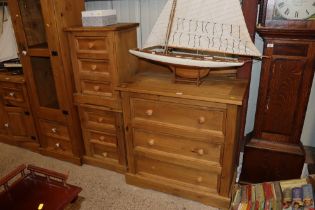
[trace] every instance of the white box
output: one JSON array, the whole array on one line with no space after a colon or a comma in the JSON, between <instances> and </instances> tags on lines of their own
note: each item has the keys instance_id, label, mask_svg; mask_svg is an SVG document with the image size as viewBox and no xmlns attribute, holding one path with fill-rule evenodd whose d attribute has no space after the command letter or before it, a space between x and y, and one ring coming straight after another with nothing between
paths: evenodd
<instances>
[{"instance_id":1,"label":"white box","mask_svg":"<svg viewBox=\"0 0 315 210\"><path fill-rule=\"evenodd\" d=\"M83 26L104 26L111 25L117 23L117 19L116 10L92 10L90 11L82 11L82 22Z\"/></svg>"}]
</instances>

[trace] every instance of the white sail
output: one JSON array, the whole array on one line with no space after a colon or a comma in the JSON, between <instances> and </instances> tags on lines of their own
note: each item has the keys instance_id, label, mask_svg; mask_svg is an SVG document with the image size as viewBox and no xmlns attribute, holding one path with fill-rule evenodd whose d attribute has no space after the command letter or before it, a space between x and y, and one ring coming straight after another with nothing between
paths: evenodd
<instances>
[{"instance_id":1,"label":"white sail","mask_svg":"<svg viewBox=\"0 0 315 210\"><path fill-rule=\"evenodd\" d=\"M262 56L253 43L248 32L240 4L239 0L177 0L174 18L170 20L170 15L172 8L173 0L169 0L166 4L151 33L145 46L145 48L158 45L164 46L169 21L172 21L172 27L167 46L179 49L187 49L214 52L252 56Z\"/></svg>"},{"instance_id":2,"label":"white sail","mask_svg":"<svg viewBox=\"0 0 315 210\"><path fill-rule=\"evenodd\" d=\"M144 45L144 48L155 46L164 46L165 42L166 35L168 26L170 20L170 16L172 8L172 5L173 1L171 0L169 0L164 7L153 28L149 36Z\"/></svg>"}]
</instances>

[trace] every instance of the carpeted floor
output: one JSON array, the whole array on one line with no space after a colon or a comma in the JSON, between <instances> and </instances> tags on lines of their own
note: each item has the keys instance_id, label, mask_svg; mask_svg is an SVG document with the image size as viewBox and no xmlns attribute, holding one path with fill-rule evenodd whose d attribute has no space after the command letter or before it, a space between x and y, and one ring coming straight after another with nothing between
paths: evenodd
<instances>
[{"instance_id":1,"label":"carpeted floor","mask_svg":"<svg viewBox=\"0 0 315 210\"><path fill-rule=\"evenodd\" d=\"M87 165L79 166L62 161L61 161L19 148L0 143L0 178L22 163L28 164L32 164L49 169L64 173L69 173L69 183L80 186L84 189L79 195L84 198L80 200L80 210L214 210L216 209L196 202L184 199L174 196L150 190L143 189L126 184L123 175L103 169Z\"/></svg>"}]
</instances>

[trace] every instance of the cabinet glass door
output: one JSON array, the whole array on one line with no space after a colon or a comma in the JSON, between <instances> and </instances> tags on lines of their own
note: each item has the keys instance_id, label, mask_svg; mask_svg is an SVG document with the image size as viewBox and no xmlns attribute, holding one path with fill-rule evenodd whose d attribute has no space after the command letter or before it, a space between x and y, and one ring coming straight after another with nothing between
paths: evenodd
<instances>
[{"instance_id":1,"label":"cabinet glass door","mask_svg":"<svg viewBox=\"0 0 315 210\"><path fill-rule=\"evenodd\" d=\"M41 3L40 0L18 0L18 4L20 11L21 16L25 34L27 43L29 48L47 48L47 41L46 36L44 19L42 13Z\"/></svg>"},{"instance_id":2,"label":"cabinet glass door","mask_svg":"<svg viewBox=\"0 0 315 210\"><path fill-rule=\"evenodd\" d=\"M49 57L30 57L31 61L33 76L33 77L35 84L39 105L42 107L52 108L55 109L59 109L58 97L57 96L54 77L50 59Z\"/></svg>"}]
</instances>

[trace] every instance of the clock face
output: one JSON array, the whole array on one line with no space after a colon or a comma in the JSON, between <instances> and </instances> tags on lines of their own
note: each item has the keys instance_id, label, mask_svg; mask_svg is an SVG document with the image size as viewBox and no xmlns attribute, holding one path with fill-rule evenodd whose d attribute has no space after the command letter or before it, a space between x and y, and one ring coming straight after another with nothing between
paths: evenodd
<instances>
[{"instance_id":1,"label":"clock face","mask_svg":"<svg viewBox=\"0 0 315 210\"><path fill-rule=\"evenodd\" d=\"M275 5L276 11L282 18L290 20L304 20L309 18L313 15L315 14L315 0L275 0Z\"/></svg>"}]
</instances>

